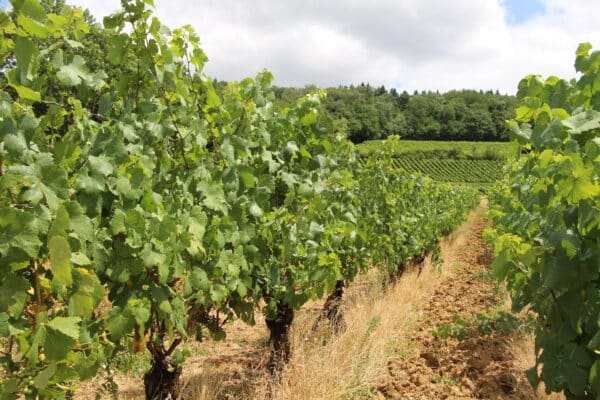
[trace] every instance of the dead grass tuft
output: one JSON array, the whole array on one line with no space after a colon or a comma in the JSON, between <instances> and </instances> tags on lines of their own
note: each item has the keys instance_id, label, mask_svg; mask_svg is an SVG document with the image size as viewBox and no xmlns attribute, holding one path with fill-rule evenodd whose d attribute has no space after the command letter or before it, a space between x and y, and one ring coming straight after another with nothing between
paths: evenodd
<instances>
[{"instance_id":1,"label":"dead grass tuft","mask_svg":"<svg viewBox=\"0 0 600 400\"><path fill-rule=\"evenodd\" d=\"M378 289L381 285L381 275L375 274L359 279L359 284L351 287L345 297L346 301L343 310L347 325L347 330L336 338L320 331L320 336L311 338L309 330L314 315L307 314L301 315L293 329L293 358L282 373L280 381L272 385L270 389L273 399L311 400L316 399L361 399L370 398L376 394L372 390L385 372L389 358L399 353L408 355L412 352L405 339L418 322L420 316L414 305L435 286L432 284L439 276L427 266L418 277L418 271L408 271L398 283L382 295ZM363 287L359 293L353 292L354 287Z\"/></svg>"}]
</instances>

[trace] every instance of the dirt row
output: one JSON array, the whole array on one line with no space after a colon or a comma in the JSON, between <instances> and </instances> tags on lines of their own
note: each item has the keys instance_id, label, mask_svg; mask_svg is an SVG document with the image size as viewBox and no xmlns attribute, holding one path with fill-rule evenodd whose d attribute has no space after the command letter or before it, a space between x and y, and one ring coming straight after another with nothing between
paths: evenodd
<instances>
[{"instance_id":1,"label":"dirt row","mask_svg":"<svg viewBox=\"0 0 600 400\"><path fill-rule=\"evenodd\" d=\"M488 273L492 257L481 233L490 223L483 218L482 208L473 216L474 220L465 234L460 235L456 242L448 241L443 244L442 255L446 272L429 298L422 299L421 314L419 325L410 339L411 356L395 356L388 361L388 373L377 388L384 398L413 400L430 399L535 399L536 395L527 381L519 363L523 350L523 339L515 334L502 334L497 332L490 335L482 335L475 329L469 329L469 337L465 340L435 337L431 332L445 323L455 327L456 317L465 319L479 313L486 313L503 306L504 301L502 293Z\"/></svg>"}]
</instances>

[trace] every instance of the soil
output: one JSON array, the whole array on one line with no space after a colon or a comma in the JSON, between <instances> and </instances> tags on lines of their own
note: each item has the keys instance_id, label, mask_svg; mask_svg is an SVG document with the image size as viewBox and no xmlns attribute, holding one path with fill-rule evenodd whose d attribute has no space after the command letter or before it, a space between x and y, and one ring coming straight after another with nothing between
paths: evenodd
<instances>
[{"instance_id":1,"label":"soil","mask_svg":"<svg viewBox=\"0 0 600 400\"><path fill-rule=\"evenodd\" d=\"M493 258L482 236L482 232L490 223L483 218L483 208L472 216L473 222L467 232L460 235L455 242L447 241L442 245L443 268L450 269L441 278L431 296L420 301L422 316L414 334L410 340L411 356L393 356L388 362L388 373L377 388L385 399L423 400L428 399L536 399L537 397L516 361L519 356L514 352L522 352L522 338L514 334L504 334L496 332L491 335L482 335L475 329L470 329L468 338L464 340L436 338L431 331L443 324L454 324L456 318L488 312L497 308L502 302L501 293L493 279L486 279Z\"/></svg>"}]
</instances>

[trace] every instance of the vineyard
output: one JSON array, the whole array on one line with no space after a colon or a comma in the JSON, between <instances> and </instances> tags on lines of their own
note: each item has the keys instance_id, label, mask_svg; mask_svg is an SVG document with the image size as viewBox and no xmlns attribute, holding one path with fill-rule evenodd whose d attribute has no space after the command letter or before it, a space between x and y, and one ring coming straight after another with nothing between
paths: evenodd
<instances>
[{"instance_id":1,"label":"vineyard","mask_svg":"<svg viewBox=\"0 0 600 400\"><path fill-rule=\"evenodd\" d=\"M487 185L492 184L501 178L505 162L493 160L467 160L445 159L423 159L395 157L392 164L396 167L404 170L410 173L421 173L426 175L439 182L465 183L483 185Z\"/></svg>"},{"instance_id":2,"label":"vineyard","mask_svg":"<svg viewBox=\"0 0 600 400\"><path fill-rule=\"evenodd\" d=\"M361 156L367 156L382 150L386 145L394 155L404 158L415 158L419 159L426 158L454 159L467 160L505 160L513 158L516 154L516 147L512 144L508 142L476 142L454 141L432 141L402 140L391 145L384 140L370 140L356 145Z\"/></svg>"},{"instance_id":3,"label":"vineyard","mask_svg":"<svg viewBox=\"0 0 600 400\"><path fill-rule=\"evenodd\" d=\"M401 140L389 141L374 141L363 142L357 146L361 159L376 157L383 149L392 155L391 162L393 166L408 172L423 174L438 182L457 184L464 184L488 193L494 183L502 177L504 168L507 162L515 157L517 148L509 143L495 142L442 142Z\"/></svg>"},{"instance_id":4,"label":"vineyard","mask_svg":"<svg viewBox=\"0 0 600 400\"><path fill-rule=\"evenodd\" d=\"M404 143L394 136L364 156L337 131L322 107L323 91L308 94L281 111L274 105L273 76L267 71L216 90L215 81L202 72L207 59L191 26L171 29L153 15L153 0L122 0L122 8L104 19L102 62L88 63L86 53L98 32L81 9L65 6L50 13L39 0L11 0L12 8L0 14L0 400L71 399L81 382L99 377L105 380L96 398L110 397L115 363L125 355L146 354L141 381L147 400L181 399L183 364L190 356L190 342L202 349L204 339L227 340L225 325L266 323L270 353L263 369L275 381L291 358L290 328L299 311L312 301L325 300L314 326L328 319L331 338L347 329L341 304L346 288L360 276L371 274L381 278L376 287L390 289L408 265L438 258L440 239L454 230L481 199L479 193L467 185L450 185L443 182L486 184L502 179L498 190L490 194L492 227L485 234L494 247L493 274L507 285L515 312L533 312L536 325L536 365L527 374L533 384L544 383L547 390L564 392L569 399L597 399L600 392L600 287L600 140L599 80L600 54L584 43L576 52L577 81L529 76L519 84L520 105L512 129L522 154L503 171L506 160L491 150L476 155L473 147L450 160L397 156ZM485 274L486 250L472 257L477 267L452 280L458 302L475 274ZM382 318L367 321L367 332ZM440 369L439 362L431 359L427 367ZM455 377L431 377L447 382Z\"/></svg>"},{"instance_id":5,"label":"vineyard","mask_svg":"<svg viewBox=\"0 0 600 400\"><path fill-rule=\"evenodd\" d=\"M36 0L12 1L12 10L0 14L0 57L5 68L0 97L0 299L0 399L70 399L78 382L103 374L111 378L110 365L120 353L150 353L151 362L144 376L146 399L180 398L182 363L189 354L189 341L205 337L224 338L224 325L234 319L254 325L256 312L265 316L271 352L267 367L273 374L282 369L290 356L289 330L295 314L306 302L326 296L338 305L345 286L368 268L379 268L388 279L394 279L409 260L437 251L439 239L459 224L479 198L473 190L443 186L426 177L400 173L391 166L391 153L384 153L362 164L351 143L333 133L332 123L321 109L319 92L305 96L281 113L274 111L271 73L261 72L255 78L229 83L220 96L202 70L207 58L190 26L171 30L152 15L152 0L123 1L123 9L104 19L108 43L107 70L91 70L80 52L90 30L81 9L64 6L59 13L47 13ZM323 313L334 322L344 319L334 305Z\"/></svg>"},{"instance_id":6,"label":"vineyard","mask_svg":"<svg viewBox=\"0 0 600 400\"><path fill-rule=\"evenodd\" d=\"M497 279L506 282L515 312L528 310L536 315L536 366L528 370L528 378L535 387L542 381L548 391L563 392L568 399L597 399L600 395L600 296L600 110L598 80L600 76L600 51L590 52L591 44L583 43L576 51L575 66L579 77L570 81L552 77L545 79L531 75L520 82L518 95L520 103L512 128L514 137L527 152L511 168L501 190L495 195L493 211L489 214L494 220L494 229L488 233L494 245L496 258L492 267Z\"/></svg>"}]
</instances>

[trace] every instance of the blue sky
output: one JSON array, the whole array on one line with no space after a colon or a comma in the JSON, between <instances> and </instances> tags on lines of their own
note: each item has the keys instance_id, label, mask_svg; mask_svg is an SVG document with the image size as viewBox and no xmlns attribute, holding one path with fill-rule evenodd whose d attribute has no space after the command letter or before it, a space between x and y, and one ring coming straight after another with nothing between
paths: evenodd
<instances>
[{"instance_id":1,"label":"blue sky","mask_svg":"<svg viewBox=\"0 0 600 400\"><path fill-rule=\"evenodd\" d=\"M5 7L8 5L8 0L0 0L0 7L4 8Z\"/></svg>"},{"instance_id":2,"label":"blue sky","mask_svg":"<svg viewBox=\"0 0 600 400\"><path fill-rule=\"evenodd\" d=\"M543 14L545 10L544 4L538 0L505 0L503 3L507 10L507 22L512 25L518 25L534 17L535 16Z\"/></svg>"}]
</instances>

